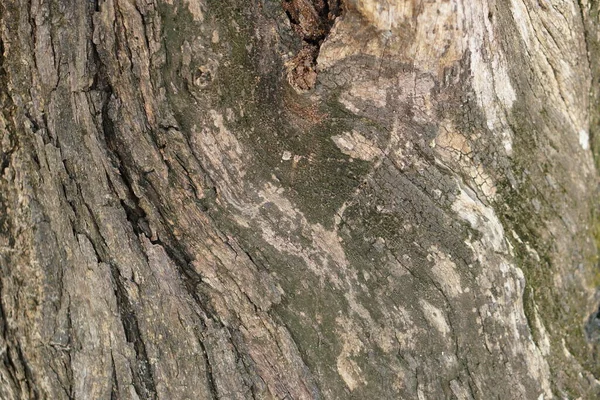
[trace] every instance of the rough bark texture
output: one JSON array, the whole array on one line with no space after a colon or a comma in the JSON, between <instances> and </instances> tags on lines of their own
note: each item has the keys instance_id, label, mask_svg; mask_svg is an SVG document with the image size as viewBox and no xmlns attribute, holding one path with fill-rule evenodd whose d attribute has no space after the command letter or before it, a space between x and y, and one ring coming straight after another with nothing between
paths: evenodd
<instances>
[{"instance_id":1,"label":"rough bark texture","mask_svg":"<svg viewBox=\"0 0 600 400\"><path fill-rule=\"evenodd\" d=\"M345 0L1 0L0 11L0 399L394 399L489 399L598 398L600 394L598 259L597 169L592 155L600 149L600 70L599 3L591 0Z\"/></svg>"}]
</instances>

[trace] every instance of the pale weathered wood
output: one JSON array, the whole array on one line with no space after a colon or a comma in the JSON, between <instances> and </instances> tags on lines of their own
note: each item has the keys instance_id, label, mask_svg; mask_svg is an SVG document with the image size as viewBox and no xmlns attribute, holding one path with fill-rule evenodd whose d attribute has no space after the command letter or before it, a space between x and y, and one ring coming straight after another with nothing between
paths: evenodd
<instances>
[{"instance_id":1,"label":"pale weathered wood","mask_svg":"<svg viewBox=\"0 0 600 400\"><path fill-rule=\"evenodd\" d=\"M600 117L599 2L588 0L345 0L2 0L0 7L0 208L0 398L5 399L396 399L492 399L595 398L600 395L598 292L597 148Z\"/></svg>"}]
</instances>

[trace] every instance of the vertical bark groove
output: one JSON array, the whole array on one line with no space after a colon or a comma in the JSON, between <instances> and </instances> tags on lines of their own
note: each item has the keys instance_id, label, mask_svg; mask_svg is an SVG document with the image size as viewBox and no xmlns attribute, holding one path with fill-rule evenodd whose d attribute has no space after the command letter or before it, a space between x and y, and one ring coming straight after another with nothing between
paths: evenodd
<instances>
[{"instance_id":1,"label":"vertical bark groove","mask_svg":"<svg viewBox=\"0 0 600 400\"><path fill-rule=\"evenodd\" d=\"M597 134L600 68L595 64L598 4L585 2L483 1L302 0L266 1L213 0L127 1L4 0L0 5L0 205L0 314L0 398L223 399L518 398L591 397L600 395L597 329L597 217L597 171L592 158L600 143Z\"/></svg>"},{"instance_id":2,"label":"vertical bark groove","mask_svg":"<svg viewBox=\"0 0 600 400\"><path fill-rule=\"evenodd\" d=\"M123 285L121 276L117 267L111 265L111 270L114 282L118 309L125 334L126 340L133 345L136 354L137 368L133 371L133 382L137 395L142 399L156 399L156 389L143 337L140 331L135 313L132 308L126 290Z\"/></svg>"}]
</instances>

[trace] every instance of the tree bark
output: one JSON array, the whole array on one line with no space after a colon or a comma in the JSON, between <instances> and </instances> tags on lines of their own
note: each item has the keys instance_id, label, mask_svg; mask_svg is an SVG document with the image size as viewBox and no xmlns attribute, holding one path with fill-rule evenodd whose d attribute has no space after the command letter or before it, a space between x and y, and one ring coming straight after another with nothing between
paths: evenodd
<instances>
[{"instance_id":1,"label":"tree bark","mask_svg":"<svg viewBox=\"0 0 600 400\"><path fill-rule=\"evenodd\" d=\"M1 0L0 5L0 281L0 399L492 399L597 398L600 394L600 340L598 246L598 168L593 159L600 145L600 3L596 0L344 0Z\"/></svg>"}]
</instances>

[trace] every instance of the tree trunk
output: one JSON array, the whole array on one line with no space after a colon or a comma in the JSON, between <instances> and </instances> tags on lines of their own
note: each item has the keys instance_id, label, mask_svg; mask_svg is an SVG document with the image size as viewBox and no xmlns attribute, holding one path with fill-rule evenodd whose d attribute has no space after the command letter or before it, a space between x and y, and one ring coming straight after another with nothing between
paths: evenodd
<instances>
[{"instance_id":1,"label":"tree trunk","mask_svg":"<svg viewBox=\"0 0 600 400\"><path fill-rule=\"evenodd\" d=\"M597 398L600 394L600 340L598 247L600 228L597 205L598 169L592 156L600 146L600 2L594 0L0 0L0 262L0 399L492 399Z\"/></svg>"}]
</instances>

